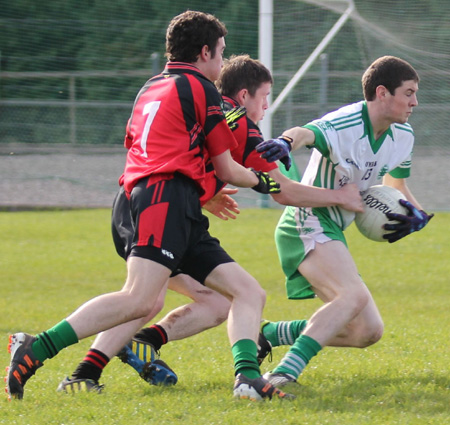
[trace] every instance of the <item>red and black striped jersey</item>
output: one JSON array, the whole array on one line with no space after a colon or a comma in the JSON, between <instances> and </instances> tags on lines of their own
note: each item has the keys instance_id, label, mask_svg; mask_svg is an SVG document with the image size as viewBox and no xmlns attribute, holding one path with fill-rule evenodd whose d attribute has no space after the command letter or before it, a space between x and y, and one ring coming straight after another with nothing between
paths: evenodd
<instances>
[{"instance_id":1,"label":"red and black striped jersey","mask_svg":"<svg viewBox=\"0 0 450 425\"><path fill-rule=\"evenodd\" d=\"M264 140L259 127L251 120L245 114L237 121L238 127L232 132L237 141L237 146L231 150L231 155L235 161L247 168L253 168L258 171L263 171L268 172L279 167L274 163L268 163L265 159L261 158L261 154L255 150L256 145ZM202 206L226 185L215 176L214 170L211 162L207 160L206 169L207 173L206 178L206 191L200 199ZM240 106L234 99L224 96L224 111Z\"/></svg>"},{"instance_id":2,"label":"red and black striped jersey","mask_svg":"<svg viewBox=\"0 0 450 425\"><path fill-rule=\"evenodd\" d=\"M205 190L205 162L207 158L219 155L227 150L235 148L237 144L232 132L227 126L223 111L223 101L215 86L195 66L185 63L168 62L163 72L147 81L136 97L131 116L128 122L124 144L128 151L124 173L119 182L124 184L126 192L130 192L136 183L144 177L154 174L172 175L176 172L182 173L196 182L202 194Z\"/></svg>"}]
</instances>

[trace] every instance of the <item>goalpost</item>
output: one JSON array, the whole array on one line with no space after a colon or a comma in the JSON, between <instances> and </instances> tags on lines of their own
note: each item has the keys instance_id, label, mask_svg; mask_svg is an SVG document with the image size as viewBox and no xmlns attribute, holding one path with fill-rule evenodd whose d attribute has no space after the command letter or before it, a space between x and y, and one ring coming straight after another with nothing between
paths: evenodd
<instances>
[{"instance_id":1,"label":"goalpost","mask_svg":"<svg viewBox=\"0 0 450 425\"><path fill-rule=\"evenodd\" d=\"M269 99L270 108L266 111L264 119L260 123L260 128L263 134L266 139L273 137L272 132L272 116L285 100L288 95L322 53L331 41L336 35L347 21L355 9L354 0L328 0L324 1L306 0L302 0L306 3L310 3L333 11L341 15L333 26L302 65L277 97L272 104L272 95ZM273 72L273 57L272 53L273 45L273 0L259 0L259 59ZM332 3L347 3L346 8L342 11Z\"/></svg>"},{"instance_id":2,"label":"goalpost","mask_svg":"<svg viewBox=\"0 0 450 425\"><path fill-rule=\"evenodd\" d=\"M259 58L271 71L274 77L273 99L269 99L269 108L259 125L265 139L276 137L286 129L309 122L341 106L362 100L361 75L376 58L387 55L397 56L409 62L417 71L420 77L418 97L419 103L409 120L415 135L414 161L415 171L411 181L418 198L438 209L448 210L448 200L430 200L427 187L440 187L448 184L447 162L449 157L448 128L450 85L450 53L448 47L449 35L450 3L437 0L397 0L393 2L373 0L259 0L259 34L258 38ZM310 151L299 149L293 153L294 162L300 171L307 165Z\"/></svg>"},{"instance_id":3,"label":"goalpost","mask_svg":"<svg viewBox=\"0 0 450 425\"><path fill-rule=\"evenodd\" d=\"M409 61L419 73L420 79L419 106L409 120L414 129L416 137L416 153L442 155L448 152L447 138L447 125L450 108L449 102L450 54L448 48L450 3L442 3L437 0L426 2L418 0L389 2L389 7L384 7L376 0L259 0L259 58L274 74L273 99L269 99L270 106L259 125L265 138L275 137L286 128L304 124L343 104L355 102L362 99L361 78L364 71L376 58L386 55L396 56Z\"/></svg>"}]
</instances>

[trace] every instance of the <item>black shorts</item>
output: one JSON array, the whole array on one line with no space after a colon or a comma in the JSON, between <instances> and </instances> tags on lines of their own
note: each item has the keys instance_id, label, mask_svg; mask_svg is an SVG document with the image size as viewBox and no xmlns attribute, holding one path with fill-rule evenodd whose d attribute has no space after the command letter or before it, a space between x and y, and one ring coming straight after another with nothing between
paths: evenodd
<instances>
[{"instance_id":1,"label":"black shorts","mask_svg":"<svg viewBox=\"0 0 450 425\"><path fill-rule=\"evenodd\" d=\"M121 187L114 201L112 216L112 233L116 249L119 255L125 259L130 255L149 259L169 268L173 274L184 273L189 275L202 284L211 271L218 265L234 261L220 245L219 240L211 236L208 231L209 225L208 218L202 215L197 188L193 181L177 173L173 178L154 176L140 180L133 190L129 200Z\"/></svg>"},{"instance_id":2,"label":"black shorts","mask_svg":"<svg viewBox=\"0 0 450 425\"><path fill-rule=\"evenodd\" d=\"M112 209L111 226L113 241L118 255L126 260L130 254L134 235L134 229L131 216L130 205L123 186L121 186L114 200Z\"/></svg>"}]
</instances>

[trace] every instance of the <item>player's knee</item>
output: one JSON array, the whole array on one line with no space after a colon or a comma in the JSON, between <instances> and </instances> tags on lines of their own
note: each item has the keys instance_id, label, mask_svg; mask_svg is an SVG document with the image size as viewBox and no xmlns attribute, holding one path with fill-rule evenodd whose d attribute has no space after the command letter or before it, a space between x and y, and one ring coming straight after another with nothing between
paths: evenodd
<instances>
[{"instance_id":1,"label":"player's knee","mask_svg":"<svg viewBox=\"0 0 450 425\"><path fill-rule=\"evenodd\" d=\"M231 304L225 297L221 296L220 298L216 298L212 307L213 307L213 311L215 316L215 322L218 326L219 325L225 321L227 320Z\"/></svg>"},{"instance_id":2,"label":"player's knee","mask_svg":"<svg viewBox=\"0 0 450 425\"><path fill-rule=\"evenodd\" d=\"M153 307L150 312L149 316L151 316L149 320L150 320L159 313L161 312L164 306L164 298L159 297L154 304Z\"/></svg>"},{"instance_id":3,"label":"player's knee","mask_svg":"<svg viewBox=\"0 0 450 425\"><path fill-rule=\"evenodd\" d=\"M258 306L262 309L266 302L266 294L265 290L264 290L255 279L255 283L253 285L249 285L246 289L239 294L239 297L246 302L250 302L253 307L257 308Z\"/></svg>"},{"instance_id":4,"label":"player's knee","mask_svg":"<svg viewBox=\"0 0 450 425\"><path fill-rule=\"evenodd\" d=\"M152 314L153 310L152 310L151 306L141 305L136 305L135 307L130 314L134 317L130 320L132 320L148 318L152 316Z\"/></svg>"},{"instance_id":5,"label":"player's knee","mask_svg":"<svg viewBox=\"0 0 450 425\"><path fill-rule=\"evenodd\" d=\"M254 278L251 278L241 282L240 284L236 285L237 289L233 298L243 300L247 302L251 302L252 306L264 306L266 301L266 292Z\"/></svg>"},{"instance_id":6,"label":"player's knee","mask_svg":"<svg viewBox=\"0 0 450 425\"><path fill-rule=\"evenodd\" d=\"M379 322L370 324L372 325L366 326L360 330L360 334L358 339L357 348L365 348L370 346L378 342L382 337L384 329L384 324L380 321Z\"/></svg>"},{"instance_id":7,"label":"player's knee","mask_svg":"<svg viewBox=\"0 0 450 425\"><path fill-rule=\"evenodd\" d=\"M215 291L207 289L209 295L205 297L200 301L194 301L197 303L202 305L205 310L205 314L206 314L211 318L214 323L214 326L218 326L227 320L231 304L231 302L224 296Z\"/></svg>"},{"instance_id":8,"label":"player's knee","mask_svg":"<svg viewBox=\"0 0 450 425\"><path fill-rule=\"evenodd\" d=\"M228 314L225 315L223 314L216 313L214 323L215 326L218 326L226 321L228 317ZM228 312L230 311L228 310L227 310Z\"/></svg>"},{"instance_id":9,"label":"player's knee","mask_svg":"<svg viewBox=\"0 0 450 425\"><path fill-rule=\"evenodd\" d=\"M252 300L254 296L255 301L259 301L259 303L263 308L266 302L266 293L264 289L258 284L257 287L252 294Z\"/></svg>"},{"instance_id":10,"label":"player's knee","mask_svg":"<svg viewBox=\"0 0 450 425\"><path fill-rule=\"evenodd\" d=\"M374 344L379 341L382 337L384 330L384 326L382 322L378 324L376 325L378 326L373 326L369 331L366 336L366 347Z\"/></svg>"},{"instance_id":11,"label":"player's knee","mask_svg":"<svg viewBox=\"0 0 450 425\"><path fill-rule=\"evenodd\" d=\"M157 314L161 311L164 305L164 298L159 298L150 303L149 300L141 299L137 299L134 297L130 296L128 297L129 303L128 302L129 308L128 307L129 315L128 320L134 320L141 319L147 322L153 318Z\"/></svg>"}]
</instances>

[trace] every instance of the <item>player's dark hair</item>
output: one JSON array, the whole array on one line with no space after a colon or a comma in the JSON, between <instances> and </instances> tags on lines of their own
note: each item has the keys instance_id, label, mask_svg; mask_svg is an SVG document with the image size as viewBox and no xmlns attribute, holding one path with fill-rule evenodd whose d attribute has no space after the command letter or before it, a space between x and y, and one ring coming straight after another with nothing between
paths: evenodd
<instances>
[{"instance_id":1,"label":"player's dark hair","mask_svg":"<svg viewBox=\"0 0 450 425\"><path fill-rule=\"evenodd\" d=\"M381 85L385 87L393 95L395 94L395 90L402 85L404 81L412 80L418 83L419 81L419 76L413 67L405 60L392 56L383 56L374 61L365 72L362 77L362 85L364 97L367 101L371 101L375 99L376 95L376 88Z\"/></svg>"},{"instance_id":2,"label":"player's dark hair","mask_svg":"<svg viewBox=\"0 0 450 425\"><path fill-rule=\"evenodd\" d=\"M167 29L166 36L166 56L169 61L183 62L192 63L196 62L198 56L203 48L206 44L211 52L211 57L214 58L216 53L216 48L219 38L226 36L227 32L225 25L212 15L196 11L186 11L172 19Z\"/></svg>"},{"instance_id":3,"label":"player's dark hair","mask_svg":"<svg viewBox=\"0 0 450 425\"><path fill-rule=\"evenodd\" d=\"M233 98L241 89L247 89L251 96L255 95L257 89L264 83L268 82L273 85L273 79L270 72L260 61L250 58L250 55L242 54L244 55L232 56L226 61L216 82L216 86L221 94Z\"/></svg>"}]
</instances>

